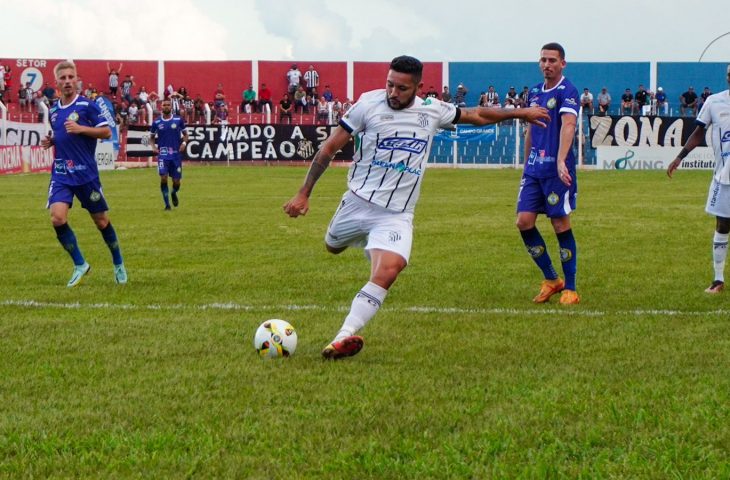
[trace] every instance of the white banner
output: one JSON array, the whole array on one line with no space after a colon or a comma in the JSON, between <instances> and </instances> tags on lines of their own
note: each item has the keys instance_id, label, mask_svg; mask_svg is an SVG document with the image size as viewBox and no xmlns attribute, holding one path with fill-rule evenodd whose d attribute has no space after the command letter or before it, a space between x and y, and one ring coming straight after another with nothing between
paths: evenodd
<instances>
[{"instance_id":1,"label":"white banner","mask_svg":"<svg viewBox=\"0 0 730 480\"><path fill-rule=\"evenodd\" d=\"M42 138L46 136L48 128L44 123L24 123L12 121L7 121L7 141L4 142L2 137L4 133L0 127L0 144L8 145L39 146Z\"/></svg>"},{"instance_id":2,"label":"white banner","mask_svg":"<svg viewBox=\"0 0 730 480\"><path fill-rule=\"evenodd\" d=\"M665 147L655 146L651 147L619 146L597 146L597 168L607 170L666 170L671 162L682 149L678 147ZM714 169L715 161L713 150L709 147L696 147L682 162L679 169L695 169L710 170Z\"/></svg>"}]
</instances>

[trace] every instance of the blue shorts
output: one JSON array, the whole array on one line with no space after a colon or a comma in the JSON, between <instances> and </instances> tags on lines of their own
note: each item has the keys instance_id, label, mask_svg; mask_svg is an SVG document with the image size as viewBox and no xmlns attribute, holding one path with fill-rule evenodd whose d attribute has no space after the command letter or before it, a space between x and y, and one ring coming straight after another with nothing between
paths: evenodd
<instances>
[{"instance_id":1,"label":"blue shorts","mask_svg":"<svg viewBox=\"0 0 730 480\"><path fill-rule=\"evenodd\" d=\"M182 179L182 162L179 157L175 158L162 158L158 157L158 172L160 176L168 175L174 179Z\"/></svg>"},{"instance_id":2,"label":"blue shorts","mask_svg":"<svg viewBox=\"0 0 730 480\"><path fill-rule=\"evenodd\" d=\"M48 199L46 208L50 208L51 204L60 202L67 203L71 208L73 205L73 199L75 195L78 198L83 208L92 213L104 212L109 210L108 205L104 196L99 178L81 185L66 185L52 179L49 186Z\"/></svg>"},{"instance_id":3,"label":"blue shorts","mask_svg":"<svg viewBox=\"0 0 730 480\"><path fill-rule=\"evenodd\" d=\"M576 208L577 186L577 179L574 171L570 173L573 180L572 184L569 188L557 177L540 178L523 175L520 185L517 204L517 212L525 212L544 213L550 218L559 218L568 215Z\"/></svg>"}]
</instances>

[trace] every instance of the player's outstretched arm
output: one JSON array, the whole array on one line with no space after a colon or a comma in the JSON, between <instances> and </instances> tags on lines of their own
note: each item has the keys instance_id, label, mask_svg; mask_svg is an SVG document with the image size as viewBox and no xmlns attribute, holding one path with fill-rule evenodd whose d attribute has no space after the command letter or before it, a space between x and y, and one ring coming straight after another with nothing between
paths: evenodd
<instances>
[{"instance_id":1,"label":"player's outstretched arm","mask_svg":"<svg viewBox=\"0 0 730 480\"><path fill-rule=\"evenodd\" d=\"M304 182L295 196L286 203L283 207L286 214L293 218L306 214L309 208L309 197L316 183L327 168L337 152L343 148L350 139L350 133L339 125L314 156L313 160Z\"/></svg>"},{"instance_id":2,"label":"player's outstretched arm","mask_svg":"<svg viewBox=\"0 0 730 480\"><path fill-rule=\"evenodd\" d=\"M479 107L468 108L462 109L458 123L466 123L476 125L484 125L496 123L506 120L518 118L529 123L545 127L550 118L547 109L540 107L534 107L514 109Z\"/></svg>"},{"instance_id":3,"label":"player's outstretched arm","mask_svg":"<svg viewBox=\"0 0 730 480\"><path fill-rule=\"evenodd\" d=\"M683 147L677 156L669 165L667 170L667 174L671 179L674 172L678 169L681 162L692 150L700 144L705 136L705 127L699 124L692 133Z\"/></svg>"}]
</instances>

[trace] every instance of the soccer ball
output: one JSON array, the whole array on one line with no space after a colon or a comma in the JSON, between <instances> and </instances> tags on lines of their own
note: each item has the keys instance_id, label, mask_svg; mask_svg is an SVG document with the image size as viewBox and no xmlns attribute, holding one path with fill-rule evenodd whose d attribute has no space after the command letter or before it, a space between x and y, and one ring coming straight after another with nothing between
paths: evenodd
<instances>
[{"instance_id":1,"label":"soccer ball","mask_svg":"<svg viewBox=\"0 0 730 480\"><path fill-rule=\"evenodd\" d=\"M262 323L258 328L255 334L254 341L254 346L261 357L270 358L288 357L292 355L296 349L298 337L296 332L293 326L285 320L277 319L270 319Z\"/></svg>"}]
</instances>

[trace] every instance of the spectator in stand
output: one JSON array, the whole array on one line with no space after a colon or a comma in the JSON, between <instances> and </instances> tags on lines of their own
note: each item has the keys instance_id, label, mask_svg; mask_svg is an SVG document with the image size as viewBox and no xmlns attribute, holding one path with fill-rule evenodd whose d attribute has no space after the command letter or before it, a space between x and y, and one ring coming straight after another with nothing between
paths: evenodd
<instances>
[{"instance_id":1,"label":"spectator in stand","mask_svg":"<svg viewBox=\"0 0 730 480\"><path fill-rule=\"evenodd\" d=\"M288 91L290 96L293 96L297 89L300 85L302 77L302 72L298 69L297 64L292 64L290 69L287 73L286 76L288 84Z\"/></svg>"},{"instance_id":2,"label":"spectator in stand","mask_svg":"<svg viewBox=\"0 0 730 480\"><path fill-rule=\"evenodd\" d=\"M19 100L19 104L21 111L25 109L29 113L31 112L34 95L35 93L31 86L31 82L26 82L25 86L21 87L18 93Z\"/></svg>"},{"instance_id":3,"label":"spectator in stand","mask_svg":"<svg viewBox=\"0 0 730 480\"><path fill-rule=\"evenodd\" d=\"M222 124L228 124L228 110L227 106L225 102L220 102L215 105L215 123Z\"/></svg>"},{"instance_id":4,"label":"spectator in stand","mask_svg":"<svg viewBox=\"0 0 730 480\"><path fill-rule=\"evenodd\" d=\"M651 97L648 93L643 84L640 84L637 91L635 95L635 108L634 110L636 114L644 114L644 108L648 103L649 107L651 102Z\"/></svg>"},{"instance_id":5,"label":"spectator in stand","mask_svg":"<svg viewBox=\"0 0 730 480\"><path fill-rule=\"evenodd\" d=\"M352 107L352 103L348 97L346 97L345 100L342 105L342 115L343 115Z\"/></svg>"},{"instance_id":6,"label":"spectator in stand","mask_svg":"<svg viewBox=\"0 0 730 480\"><path fill-rule=\"evenodd\" d=\"M53 105L53 104L56 99L56 90L52 87L50 85L47 81L42 91L42 92L44 96L47 100L47 105L49 106Z\"/></svg>"},{"instance_id":7,"label":"spectator in stand","mask_svg":"<svg viewBox=\"0 0 730 480\"><path fill-rule=\"evenodd\" d=\"M581 106L586 113L590 114L594 114L593 99L593 95L587 87L583 89L583 93L580 98Z\"/></svg>"},{"instance_id":8,"label":"spectator in stand","mask_svg":"<svg viewBox=\"0 0 730 480\"><path fill-rule=\"evenodd\" d=\"M106 63L108 74L108 82L109 92L112 98L116 98L117 93L119 85L119 76L123 66L122 62L117 69L113 69L110 67L109 62Z\"/></svg>"},{"instance_id":9,"label":"spectator in stand","mask_svg":"<svg viewBox=\"0 0 730 480\"><path fill-rule=\"evenodd\" d=\"M83 95L84 93L83 85L83 81L81 77L77 77L76 88L76 93L79 95Z\"/></svg>"},{"instance_id":10,"label":"spectator in stand","mask_svg":"<svg viewBox=\"0 0 730 480\"><path fill-rule=\"evenodd\" d=\"M621 113L625 115L632 115L634 112L634 98L630 88L626 88L624 93L621 98L622 102L621 105L622 111Z\"/></svg>"},{"instance_id":11,"label":"spectator in stand","mask_svg":"<svg viewBox=\"0 0 730 480\"><path fill-rule=\"evenodd\" d=\"M516 101L514 97L506 97L504 107L502 108L508 109L512 109L517 108ZM511 123L511 120L507 121Z\"/></svg>"},{"instance_id":12,"label":"spectator in stand","mask_svg":"<svg viewBox=\"0 0 730 480\"><path fill-rule=\"evenodd\" d=\"M315 70L313 65L309 65L309 69L305 72L303 76L306 87L306 93L311 95L313 89L319 87L319 73Z\"/></svg>"},{"instance_id":13,"label":"spectator in stand","mask_svg":"<svg viewBox=\"0 0 730 480\"><path fill-rule=\"evenodd\" d=\"M313 103L313 105L316 105L316 102L319 100L320 96L320 95L317 88L313 88L311 93L310 93Z\"/></svg>"},{"instance_id":14,"label":"spectator in stand","mask_svg":"<svg viewBox=\"0 0 730 480\"><path fill-rule=\"evenodd\" d=\"M657 91L655 96L656 106L656 114L659 115L659 114L668 115L668 105L667 98L666 94L661 86L656 89Z\"/></svg>"},{"instance_id":15,"label":"spectator in stand","mask_svg":"<svg viewBox=\"0 0 730 480\"><path fill-rule=\"evenodd\" d=\"M329 120L329 105L324 97L320 97L317 104L317 121L326 124Z\"/></svg>"},{"instance_id":16,"label":"spectator in stand","mask_svg":"<svg viewBox=\"0 0 730 480\"><path fill-rule=\"evenodd\" d=\"M698 97L694 90L693 86L689 86L687 91L680 95L679 99L680 101L680 113L683 117L688 109L691 111L693 116L697 116Z\"/></svg>"},{"instance_id":17,"label":"spectator in stand","mask_svg":"<svg viewBox=\"0 0 730 480\"><path fill-rule=\"evenodd\" d=\"M9 64L4 65L4 72L3 76L4 82L4 93L6 93L4 96L7 102L11 103L12 99L10 93L12 90L12 77L11 68Z\"/></svg>"},{"instance_id":18,"label":"spectator in stand","mask_svg":"<svg viewBox=\"0 0 730 480\"><path fill-rule=\"evenodd\" d=\"M170 95L168 99L170 100L171 104L172 112L174 116L181 116L182 108L182 101L183 95L178 92L173 91Z\"/></svg>"},{"instance_id":19,"label":"spectator in stand","mask_svg":"<svg viewBox=\"0 0 730 480\"><path fill-rule=\"evenodd\" d=\"M283 121L284 117L289 117L289 123L293 122L292 121L292 105L291 100L289 94L284 94L282 100L278 103L280 103L280 121L284 122Z\"/></svg>"},{"instance_id":20,"label":"spectator in stand","mask_svg":"<svg viewBox=\"0 0 730 480\"><path fill-rule=\"evenodd\" d=\"M43 94L41 90L39 90L34 93L34 97L33 101L37 112L37 120L40 124L44 121L42 108L41 103L45 104L47 107L47 98Z\"/></svg>"},{"instance_id":21,"label":"spectator in stand","mask_svg":"<svg viewBox=\"0 0 730 480\"><path fill-rule=\"evenodd\" d=\"M705 102L709 96L713 94L709 87L705 86L703 92L700 96L700 98L698 104L698 111L702 106Z\"/></svg>"},{"instance_id":22,"label":"spectator in stand","mask_svg":"<svg viewBox=\"0 0 730 480\"><path fill-rule=\"evenodd\" d=\"M204 114L204 107L205 103L202 98L200 94L197 94L194 102L194 106L195 122L198 123L202 122L205 119Z\"/></svg>"},{"instance_id":23,"label":"spectator in stand","mask_svg":"<svg viewBox=\"0 0 730 480\"><path fill-rule=\"evenodd\" d=\"M0 59L0 98L2 98L1 95L4 94L6 88L5 87L5 79L4 81L5 75L5 67L1 62L2 60Z\"/></svg>"},{"instance_id":24,"label":"spectator in stand","mask_svg":"<svg viewBox=\"0 0 730 480\"><path fill-rule=\"evenodd\" d=\"M257 110L256 96L256 92L253 88L252 84L249 84L248 88L242 92L241 113L256 113L258 109Z\"/></svg>"},{"instance_id":25,"label":"spectator in stand","mask_svg":"<svg viewBox=\"0 0 730 480\"><path fill-rule=\"evenodd\" d=\"M339 124L339 121L342 115L342 102L340 102L339 98L335 97L331 105L332 106L333 118L333 124L335 125Z\"/></svg>"},{"instance_id":26,"label":"spectator in stand","mask_svg":"<svg viewBox=\"0 0 730 480\"><path fill-rule=\"evenodd\" d=\"M121 84L121 95L124 100L128 103L132 103L132 89L135 84L132 75L126 75L124 80Z\"/></svg>"},{"instance_id":27,"label":"spectator in stand","mask_svg":"<svg viewBox=\"0 0 730 480\"><path fill-rule=\"evenodd\" d=\"M221 83L218 83L217 88L214 94L214 104L217 108L218 104L225 103L226 97Z\"/></svg>"},{"instance_id":28,"label":"spectator in stand","mask_svg":"<svg viewBox=\"0 0 730 480\"><path fill-rule=\"evenodd\" d=\"M522 109L523 108L529 107L528 103L529 93L529 87L527 86L523 86L523 90L519 95L519 105Z\"/></svg>"},{"instance_id":29,"label":"spectator in stand","mask_svg":"<svg viewBox=\"0 0 730 480\"><path fill-rule=\"evenodd\" d=\"M306 98L307 94L305 89L301 84L294 94L294 110L299 111L306 114L308 113L308 107Z\"/></svg>"},{"instance_id":30,"label":"spectator in stand","mask_svg":"<svg viewBox=\"0 0 730 480\"><path fill-rule=\"evenodd\" d=\"M322 93L322 97L328 102L332 102L334 97L329 85L325 85L325 89Z\"/></svg>"},{"instance_id":31,"label":"spectator in stand","mask_svg":"<svg viewBox=\"0 0 730 480\"><path fill-rule=\"evenodd\" d=\"M144 105L148 103L149 99L149 94L146 90L146 86L142 86L139 91L137 97L138 102L140 106L140 107L144 107Z\"/></svg>"},{"instance_id":32,"label":"spectator in stand","mask_svg":"<svg viewBox=\"0 0 730 480\"><path fill-rule=\"evenodd\" d=\"M193 99L189 95L185 95L182 100L182 106L185 113L184 119L186 124L192 124L194 117L194 109L195 107Z\"/></svg>"},{"instance_id":33,"label":"spectator in stand","mask_svg":"<svg viewBox=\"0 0 730 480\"><path fill-rule=\"evenodd\" d=\"M453 98L453 103L458 107L466 107L466 96L468 91L463 84L458 84L456 92Z\"/></svg>"},{"instance_id":34,"label":"spectator in stand","mask_svg":"<svg viewBox=\"0 0 730 480\"><path fill-rule=\"evenodd\" d=\"M606 87L603 87L598 95L599 115L605 115L609 114L611 101L612 99Z\"/></svg>"},{"instance_id":35,"label":"spectator in stand","mask_svg":"<svg viewBox=\"0 0 730 480\"><path fill-rule=\"evenodd\" d=\"M452 97L449 91L449 87L444 85L443 90L443 91L441 95L441 99L442 101L447 103L451 103L452 99Z\"/></svg>"},{"instance_id":36,"label":"spectator in stand","mask_svg":"<svg viewBox=\"0 0 730 480\"><path fill-rule=\"evenodd\" d=\"M438 92L435 88L434 86L430 86L429 90L426 93L426 97L439 99L438 98Z\"/></svg>"},{"instance_id":37,"label":"spectator in stand","mask_svg":"<svg viewBox=\"0 0 730 480\"><path fill-rule=\"evenodd\" d=\"M261 88L259 94L259 109L263 114L265 111L264 106L267 105L270 111L273 111L272 96L271 92L268 88L265 83L261 83Z\"/></svg>"},{"instance_id":38,"label":"spectator in stand","mask_svg":"<svg viewBox=\"0 0 730 480\"><path fill-rule=\"evenodd\" d=\"M154 91L150 91L148 95L148 103L152 109L153 114L153 118L160 114L160 109L159 102L160 98L158 93Z\"/></svg>"},{"instance_id":39,"label":"spectator in stand","mask_svg":"<svg viewBox=\"0 0 730 480\"><path fill-rule=\"evenodd\" d=\"M136 102L132 102L129 106L127 110L127 120L129 125L137 125L139 120L138 113L139 115L139 110Z\"/></svg>"},{"instance_id":40,"label":"spectator in stand","mask_svg":"<svg viewBox=\"0 0 730 480\"><path fill-rule=\"evenodd\" d=\"M514 86L510 86L508 91L506 95L505 96L505 102L507 98L512 98L513 102L512 102L515 107L517 107L518 101L518 94Z\"/></svg>"},{"instance_id":41,"label":"spectator in stand","mask_svg":"<svg viewBox=\"0 0 730 480\"><path fill-rule=\"evenodd\" d=\"M493 85L490 85L487 91L485 96L486 102L484 106L493 108L497 108L501 107L500 98ZM457 96L458 94L458 88L457 90Z\"/></svg>"}]
</instances>

